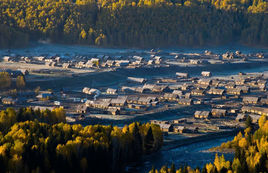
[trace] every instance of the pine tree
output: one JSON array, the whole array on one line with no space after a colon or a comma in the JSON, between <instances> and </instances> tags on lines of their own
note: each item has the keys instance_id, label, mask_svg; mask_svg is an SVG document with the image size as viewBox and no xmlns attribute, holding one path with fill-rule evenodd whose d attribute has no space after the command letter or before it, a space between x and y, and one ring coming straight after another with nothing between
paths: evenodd
<instances>
[{"instance_id":1,"label":"pine tree","mask_svg":"<svg viewBox=\"0 0 268 173\"><path fill-rule=\"evenodd\" d=\"M245 122L246 128L252 128L253 124L252 125L252 120L251 116L248 116Z\"/></svg>"},{"instance_id":2,"label":"pine tree","mask_svg":"<svg viewBox=\"0 0 268 173\"><path fill-rule=\"evenodd\" d=\"M171 164L170 173L176 173L176 171L175 164L173 163Z\"/></svg>"},{"instance_id":3,"label":"pine tree","mask_svg":"<svg viewBox=\"0 0 268 173\"><path fill-rule=\"evenodd\" d=\"M135 121L135 123L133 131L133 138L134 158L136 158L136 159L140 158L141 155L143 151L142 148L142 138L140 133L139 130L138 124Z\"/></svg>"},{"instance_id":4,"label":"pine tree","mask_svg":"<svg viewBox=\"0 0 268 173\"><path fill-rule=\"evenodd\" d=\"M149 128L146 135L144 140L144 144L145 152L148 153L149 153L153 150L154 146L154 137L152 132L152 128L150 126Z\"/></svg>"}]
</instances>

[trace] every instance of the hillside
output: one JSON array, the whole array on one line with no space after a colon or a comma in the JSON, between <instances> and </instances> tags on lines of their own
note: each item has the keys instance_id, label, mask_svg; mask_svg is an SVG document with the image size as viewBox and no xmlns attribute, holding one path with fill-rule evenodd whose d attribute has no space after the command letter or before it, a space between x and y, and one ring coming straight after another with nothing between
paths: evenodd
<instances>
[{"instance_id":1,"label":"hillside","mask_svg":"<svg viewBox=\"0 0 268 173\"><path fill-rule=\"evenodd\" d=\"M5 48L24 46L33 40L49 40L56 43L79 44L103 46L138 47L156 47L179 46L193 46L222 45L234 42L246 45L262 46L266 47L268 44L268 3L264 0L155 0L101 0L97 1L87 0L60 1L54 0L31 0L27 1L21 0L1 0L0 7L0 47Z\"/></svg>"}]
</instances>

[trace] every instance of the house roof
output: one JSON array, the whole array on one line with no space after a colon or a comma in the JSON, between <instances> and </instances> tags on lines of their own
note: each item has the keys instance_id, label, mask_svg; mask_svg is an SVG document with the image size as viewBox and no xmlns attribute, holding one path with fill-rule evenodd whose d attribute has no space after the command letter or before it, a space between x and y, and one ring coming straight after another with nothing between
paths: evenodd
<instances>
[{"instance_id":1,"label":"house roof","mask_svg":"<svg viewBox=\"0 0 268 173\"><path fill-rule=\"evenodd\" d=\"M86 111L88 107L86 105L82 104L83 105L78 105L77 108L77 110Z\"/></svg>"},{"instance_id":2,"label":"house roof","mask_svg":"<svg viewBox=\"0 0 268 173\"><path fill-rule=\"evenodd\" d=\"M240 114L237 114L236 120L244 119L246 115L242 113L238 113Z\"/></svg>"},{"instance_id":3,"label":"house roof","mask_svg":"<svg viewBox=\"0 0 268 173\"><path fill-rule=\"evenodd\" d=\"M109 88L105 91L108 93L109 92L113 92L111 93L117 92L117 89Z\"/></svg>"},{"instance_id":4,"label":"house roof","mask_svg":"<svg viewBox=\"0 0 268 173\"><path fill-rule=\"evenodd\" d=\"M211 111L196 111L194 115L201 116L209 116L210 112Z\"/></svg>"},{"instance_id":5,"label":"house roof","mask_svg":"<svg viewBox=\"0 0 268 173\"><path fill-rule=\"evenodd\" d=\"M128 77L127 79L130 81L139 82L137 83L142 83L146 81L146 79L144 78Z\"/></svg>"},{"instance_id":6,"label":"house roof","mask_svg":"<svg viewBox=\"0 0 268 173\"><path fill-rule=\"evenodd\" d=\"M212 88L207 92L212 93L218 93L223 94L225 90L223 89L218 89Z\"/></svg>"},{"instance_id":7,"label":"house roof","mask_svg":"<svg viewBox=\"0 0 268 173\"><path fill-rule=\"evenodd\" d=\"M184 93L182 91L178 90L173 90L172 94L178 95L180 96Z\"/></svg>"},{"instance_id":8,"label":"house roof","mask_svg":"<svg viewBox=\"0 0 268 173\"><path fill-rule=\"evenodd\" d=\"M165 93L164 96L164 98L178 98L178 95L171 93Z\"/></svg>"},{"instance_id":9,"label":"house roof","mask_svg":"<svg viewBox=\"0 0 268 173\"><path fill-rule=\"evenodd\" d=\"M126 102L127 98L127 96L119 96L115 99L111 99L111 103L114 104L124 104Z\"/></svg>"},{"instance_id":10,"label":"house roof","mask_svg":"<svg viewBox=\"0 0 268 173\"><path fill-rule=\"evenodd\" d=\"M192 102L192 99L181 98L180 100L179 98L179 102L189 103Z\"/></svg>"},{"instance_id":11,"label":"house roof","mask_svg":"<svg viewBox=\"0 0 268 173\"><path fill-rule=\"evenodd\" d=\"M173 125L169 124L163 124L161 123L159 124L160 128L164 129L168 129Z\"/></svg>"},{"instance_id":12,"label":"house roof","mask_svg":"<svg viewBox=\"0 0 268 173\"><path fill-rule=\"evenodd\" d=\"M224 109L212 109L211 112L214 113L225 114L227 111Z\"/></svg>"},{"instance_id":13,"label":"house roof","mask_svg":"<svg viewBox=\"0 0 268 173\"><path fill-rule=\"evenodd\" d=\"M174 128L178 130L182 130L186 129L185 126L175 126Z\"/></svg>"},{"instance_id":14,"label":"house roof","mask_svg":"<svg viewBox=\"0 0 268 173\"><path fill-rule=\"evenodd\" d=\"M259 98L260 97L254 97L246 96L244 97L243 98L243 102L258 102Z\"/></svg>"}]
</instances>

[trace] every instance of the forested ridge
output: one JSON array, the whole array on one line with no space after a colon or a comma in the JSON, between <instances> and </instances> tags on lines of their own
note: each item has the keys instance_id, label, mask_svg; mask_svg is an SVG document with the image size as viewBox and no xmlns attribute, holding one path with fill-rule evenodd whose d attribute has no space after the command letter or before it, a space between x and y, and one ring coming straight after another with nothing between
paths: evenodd
<instances>
[{"instance_id":1,"label":"forested ridge","mask_svg":"<svg viewBox=\"0 0 268 173\"><path fill-rule=\"evenodd\" d=\"M268 172L268 120L266 119L266 115L262 115L258 122L259 128L253 133L253 127L251 123L247 123L251 121L246 121L248 127L244 130L243 135L240 131L237 136L235 136L233 140L226 143L222 143L220 147L216 147L217 150L222 150L231 149L235 151L234 160L230 161L225 160L224 155L218 156L218 154L215 155L215 159L213 163L209 163L202 165L198 168L192 168L188 166L183 166L177 169L173 163L169 168L166 164L159 170L152 168L149 173L200 173L200 172L205 173L263 173Z\"/></svg>"},{"instance_id":2,"label":"forested ridge","mask_svg":"<svg viewBox=\"0 0 268 173\"><path fill-rule=\"evenodd\" d=\"M126 164L131 161L138 161L142 155L156 151L162 146L163 138L159 125L134 123L126 125L122 128L110 125L106 126L102 125L93 125L83 126L79 124L72 125L65 123L65 113L63 109L59 108L52 110L34 110L31 108L22 108L16 112L13 108L9 108L0 112L0 172L24 173L68 172L72 173L75 172L114 172L118 173L123 171Z\"/></svg>"},{"instance_id":3,"label":"forested ridge","mask_svg":"<svg viewBox=\"0 0 268 173\"><path fill-rule=\"evenodd\" d=\"M30 40L50 39L53 42L62 43L104 46L145 47L190 46L221 45L233 42L248 45L268 46L268 2L265 0L96 0L22 0L0 0L0 47L11 48L9 47L27 45Z\"/></svg>"}]
</instances>

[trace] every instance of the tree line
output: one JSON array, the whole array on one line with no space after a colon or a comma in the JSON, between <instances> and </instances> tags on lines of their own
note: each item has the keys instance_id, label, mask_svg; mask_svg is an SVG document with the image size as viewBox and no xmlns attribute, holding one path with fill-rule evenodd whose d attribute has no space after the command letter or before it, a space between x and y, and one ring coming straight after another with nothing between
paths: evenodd
<instances>
[{"instance_id":1,"label":"tree line","mask_svg":"<svg viewBox=\"0 0 268 173\"><path fill-rule=\"evenodd\" d=\"M227 44L231 42L237 42L243 44L268 46L268 3L264 0L119 0L100 0L96 1L90 0L31 0L27 1L1 0L0 7L0 47L4 47L9 48L13 46L26 45L30 40L49 39L53 42L75 44L82 44L102 46L125 46L134 47L177 46L194 46L215 45Z\"/></svg>"},{"instance_id":2,"label":"tree line","mask_svg":"<svg viewBox=\"0 0 268 173\"><path fill-rule=\"evenodd\" d=\"M0 131L5 133L5 132L9 131L11 126L18 122L31 121L32 121L36 120L40 122L44 122L49 124L53 124L57 123L64 122L66 121L66 117L65 112L63 108L56 108L52 110L47 110L49 109L43 110L38 109L34 110L31 106L26 108L20 108L20 109L16 111L12 108L8 108L5 110L0 111Z\"/></svg>"},{"instance_id":3,"label":"tree line","mask_svg":"<svg viewBox=\"0 0 268 173\"><path fill-rule=\"evenodd\" d=\"M205 173L247 173L245 172L252 173L267 172L268 170L268 120L266 120L266 115L262 115L258 122L259 126L258 130L256 130L253 134L252 127L249 127L244 130L243 135L240 131L237 136L235 136L233 140L226 143L222 143L220 147L216 147L217 150L231 149L235 151L234 158L232 161L225 160L224 155L221 156L215 155L215 159L213 163L208 163L204 165L202 169L198 168L192 168L188 166L184 166L180 168L176 169L173 163L170 168L165 164L159 171L153 167L150 171L150 173L200 173L200 172Z\"/></svg>"},{"instance_id":4,"label":"tree line","mask_svg":"<svg viewBox=\"0 0 268 173\"><path fill-rule=\"evenodd\" d=\"M123 172L125 165L131 161L138 161L143 154L151 153L160 149L163 141L162 133L159 126L151 124L141 124L136 122L129 125L126 125L122 128L110 125L89 125L84 127L80 124L76 124L72 125L65 123L65 114L63 109L59 109L42 111L38 110L34 111L30 108L23 108L17 111L11 108L0 112L0 172L11 172L26 173L30 172L34 173L47 172Z\"/></svg>"},{"instance_id":5,"label":"tree line","mask_svg":"<svg viewBox=\"0 0 268 173\"><path fill-rule=\"evenodd\" d=\"M11 75L7 72L0 72L0 89L4 90L5 89L10 89L12 86L12 79ZM19 89L23 89L26 85L26 81L24 76L23 75L19 75L19 77L18 75L15 81L15 87Z\"/></svg>"}]
</instances>

